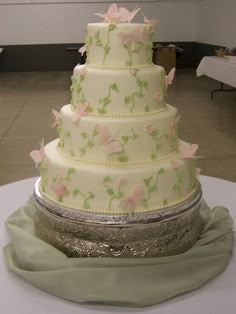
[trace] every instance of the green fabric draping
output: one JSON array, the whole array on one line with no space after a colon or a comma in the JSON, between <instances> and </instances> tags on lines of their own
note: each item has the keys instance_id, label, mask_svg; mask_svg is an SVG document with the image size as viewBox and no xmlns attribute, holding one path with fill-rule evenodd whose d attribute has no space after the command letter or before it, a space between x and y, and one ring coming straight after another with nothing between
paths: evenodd
<instances>
[{"instance_id":1,"label":"green fabric draping","mask_svg":"<svg viewBox=\"0 0 236 314\"><path fill-rule=\"evenodd\" d=\"M29 199L26 205L20 208L8 218L6 225L11 241L4 249L5 259L9 269L40 289L59 297L80 303L95 303L124 306L142 307L157 304L176 296L198 288L210 279L223 271L228 264L233 247L233 222L226 208L218 207L211 209L203 202L201 209L204 224L200 238L192 248L183 254L167 257L145 258L69 258L58 250L34 235L34 215L35 211L32 199Z\"/></svg>"}]
</instances>

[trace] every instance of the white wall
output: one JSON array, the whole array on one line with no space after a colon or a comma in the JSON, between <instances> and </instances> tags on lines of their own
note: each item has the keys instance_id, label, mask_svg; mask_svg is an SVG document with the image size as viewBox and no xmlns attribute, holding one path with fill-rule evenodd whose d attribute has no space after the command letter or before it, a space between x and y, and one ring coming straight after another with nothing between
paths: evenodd
<instances>
[{"instance_id":1,"label":"white wall","mask_svg":"<svg viewBox=\"0 0 236 314\"><path fill-rule=\"evenodd\" d=\"M0 45L34 44L83 42L84 38L84 31L85 27L88 22L97 22L102 20L92 14L95 12L106 12L109 5L108 3L103 4L99 3L75 3L73 4L36 4L14 5L0 5ZM159 24L156 29L154 41L194 41L196 36L196 12L198 3L190 2L183 2L179 3L173 2L161 3L142 3L141 1L136 3L120 3L119 6L124 6L130 9L135 7L137 3L141 3L144 14L149 18L158 18Z\"/></svg>"},{"instance_id":2,"label":"white wall","mask_svg":"<svg viewBox=\"0 0 236 314\"><path fill-rule=\"evenodd\" d=\"M229 47L236 46L236 22L235 24L236 16L236 0L207 0L198 3L197 12L197 31L196 40L199 42L212 44L221 46L225 46Z\"/></svg>"}]
</instances>

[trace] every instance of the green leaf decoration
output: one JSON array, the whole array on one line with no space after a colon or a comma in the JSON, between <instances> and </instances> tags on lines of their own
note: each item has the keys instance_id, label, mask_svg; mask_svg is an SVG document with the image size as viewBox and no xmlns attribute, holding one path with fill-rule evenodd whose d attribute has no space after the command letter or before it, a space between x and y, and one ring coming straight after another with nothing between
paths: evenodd
<instances>
[{"instance_id":1,"label":"green leaf decoration","mask_svg":"<svg viewBox=\"0 0 236 314\"><path fill-rule=\"evenodd\" d=\"M87 149L83 148L78 149L80 150L81 156L85 155L86 151L86 150Z\"/></svg>"},{"instance_id":2,"label":"green leaf decoration","mask_svg":"<svg viewBox=\"0 0 236 314\"><path fill-rule=\"evenodd\" d=\"M151 156L150 156L152 160L155 160L157 156L155 153L152 153Z\"/></svg>"},{"instance_id":3,"label":"green leaf decoration","mask_svg":"<svg viewBox=\"0 0 236 314\"><path fill-rule=\"evenodd\" d=\"M103 108L99 108L98 111L98 113L103 114L105 114L107 111L104 109Z\"/></svg>"},{"instance_id":4,"label":"green leaf decoration","mask_svg":"<svg viewBox=\"0 0 236 314\"><path fill-rule=\"evenodd\" d=\"M108 97L104 97L103 102L104 106L108 105L111 101L110 97L106 96Z\"/></svg>"},{"instance_id":5,"label":"green leaf decoration","mask_svg":"<svg viewBox=\"0 0 236 314\"><path fill-rule=\"evenodd\" d=\"M109 195L114 195L115 194L113 190L110 188L109 189L108 187L107 192Z\"/></svg>"},{"instance_id":6,"label":"green leaf decoration","mask_svg":"<svg viewBox=\"0 0 236 314\"><path fill-rule=\"evenodd\" d=\"M110 51L111 48L108 43L104 46L105 55L108 55Z\"/></svg>"},{"instance_id":7,"label":"green leaf decoration","mask_svg":"<svg viewBox=\"0 0 236 314\"><path fill-rule=\"evenodd\" d=\"M103 46L101 39L97 39L96 42L96 46Z\"/></svg>"},{"instance_id":8,"label":"green leaf decoration","mask_svg":"<svg viewBox=\"0 0 236 314\"><path fill-rule=\"evenodd\" d=\"M168 201L165 197L163 200L163 204L164 206L168 205Z\"/></svg>"},{"instance_id":9,"label":"green leaf decoration","mask_svg":"<svg viewBox=\"0 0 236 314\"><path fill-rule=\"evenodd\" d=\"M144 108L145 113L146 112L150 112L150 109L148 105L147 104Z\"/></svg>"},{"instance_id":10,"label":"green leaf decoration","mask_svg":"<svg viewBox=\"0 0 236 314\"><path fill-rule=\"evenodd\" d=\"M74 151L70 150L70 156L73 157L75 156Z\"/></svg>"},{"instance_id":11,"label":"green leaf decoration","mask_svg":"<svg viewBox=\"0 0 236 314\"><path fill-rule=\"evenodd\" d=\"M146 186L149 187L151 181L153 177L152 176L143 180Z\"/></svg>"},{"instance_id":12,"label":"green leaf decoration","mask_svg":"<svg viewBox=\"0 0 236 314\"><path fill-rule=\"evenodd\" d=\"M127 104L131 102L131 97L130 96L126 96L124 99L125 104Z\"/></svg>"},{"instance_id":13,"label":"green leaf decoration","mask_svg":"<svg viewBox=\"0 0 236 314\"><path fill-rule=\"evenodd\" d=\"M83 204L83 208L85 209L89 209L90 208L88 202L86 200Z\"/></svg>"},{"instance_id":14,"label":"green leaf decoration","mask_svg":"<svg viewBox=\"0 0 236 314\"><path fill-rule=\"evenodd\" d=\"M79 194L79 189L75 188L73 191L73 195L74 197Z\"/></svg>"},{"instance_id":15,"label":"green leaf decoration","mask_svg":"<svg viewBox=\"0 0 236 314\"><path fill-rule=\"evenodd\" d=\"M158 174L162 174L166 172L165 171L164 168L160 168L158 172Z\"/></svg>"},{"instance_id":16,"label":"green leaf decoration","mask_svg":"<svg viewBox=\"0 0 236 314\"><path fill-rule=\"evenodd\" d=\"M82 132L81 135L83 138L87 138L88 136L86 132Z\"/></svg>"},{"instance_id":17,"label":"green leaf decoration","mask_svg":"<svg viewBox=\"0 0 236 314\"><path fill-rule=\"evenodd\" d=\"M90 199L92 199L96 196L95 195L94 193L89 191L88 194Z\"/></svg>"},{"instance_id":18,"label":"green leaf decoration","mask_svg":"<svg viewBox=\"0 0 236 314\"><path fill-rule=\"evenodd\" d=\"M96 129L95 127L93 130L93 135L94 137L98 135L99 133Z\"/></svg>"},{"instance_id":19,"label":"green leaf decoration","mask_svg":"<svg viewBox=\"0 0 236 314\"><path fill-rule=\"evenodd\" d=\"M122 136L122 141L123 139L124 144L127 144L129 140L129 137L127 136Z\"/></svg>"},{"instance_id":20,"label":"green leaf decoration","mask_svg":"<svg viewBox=\"0 0 236 314\"><path fill-rule=\"evenodd\" d=\"M108 30L108 31L112 31L118 26L115 24L110 24Z\"/></svg>"},{"instance_id":21,"label":"green leaf decoration","mask_svg":"<svg viewBox=\"0 0 236 314\"><path fill-rule=\"evenodd\" d=\"M127 162L128 160L128 156L124 154L120 156L119 157L119 161L122 162Z\"/></svg>"},{"instance_id":22,"label":"green leaf decoration","mask_svg":"<svg viewBox=\"0 0 236 314\"><path fill-rule=\"evenodd\" d=\"M73 167L69 168L68 169L68 175L70 175L76 173L76 172L75 168L71 168Z\"/></svg>"},{"instance_id":23,"label":"green leaf decoration","mask_svg":"<svg viewBox=\"0 0 236 314\"><path fill-rule=\"evenodd\" d=\"M103 180L104 183L111 182L111 178L109 176L105 176Z\"/></svg>"},{"instance_id":24,"label":"green leaf decoration","mask_svg":"<svg viewBox=\"0 0 236 314\"><path fill-rule=\"evenodd\" d=\"M90 140L89 142L88 140L88 147L90 148L94 147L94 142Z\"/></svg>"},{"instance_id":25,"label":"green leaf decoration","mask_svg":"<svg viewBox=\"0 0 236 314\"><path fill-rule=\"evenodd\" d=\"M149 192L152 192L157 190L157 187L154 185L149 188Z\"/></svg>"},{"instance_id":26,"label":"green leaf decoration","mask_svg":"<svg viewBox=\"0 0 236 314\"><path fill-rule=\"evenodd\" d=\"M111 88L118 93L119 93L119 91L118 87L116 83L115 83L111 85Z\"/></svg>"}]
</instances>

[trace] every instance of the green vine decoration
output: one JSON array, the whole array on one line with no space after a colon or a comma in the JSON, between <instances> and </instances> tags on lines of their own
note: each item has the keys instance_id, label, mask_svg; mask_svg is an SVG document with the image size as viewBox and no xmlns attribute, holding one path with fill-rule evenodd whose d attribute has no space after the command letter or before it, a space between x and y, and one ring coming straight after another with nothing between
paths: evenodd
<instances>
[{"instance_id":1,"label":"green vine decoration","mask_svg":"<svg viewBox=\"0 0 236 314\"><path fill-rule=\"evenodd\" d=\"M43 159L39 165L39 170L41 179L40 184L42 190L44 193L47 185L48 185L47 170L47 165L45 161Z\"/></svg>"},{"instance_id":2,"label":"green vine decoration","mask_svg":"<svg viewBox=\"0 0 236 314\"><path fill-rule=\"evenodd\" d=\"M86 51L86 62L87 64L91 61L89 61L90 53L90 46L92 45L93 41L93 36L92 38L91 36L87 38L85 43Z\"/></svg>"},{"instance_id":3,"label":"green vine decoration","mask_svg":"<svg viewBox=\"0 0 236 314\"><path fill-rule=\"evenodd\" d=\"M144 200L144 204L147 209L148 207L148 203L150 199L150 194L153 192L157 191L157 186L159 175L161 175L165 173L165 172L164 168L160 168L155 177L154 179L153 176L151 176L149 177L144 179L143 181L146 188L147 193L147 197Z\"/></svg>"},{"instance_id":4,"label":"green vine decoration","mask_svg":"<svg viewBox=\"0 0 236 314\"><path fill-rule=\"evenodd\" d=\"M97 30L94 35L95 43L95 44L97 47L101 47L104 51L103 59L102 63L104 66L106 59L106 58L109 53L111 49L110 42L110 32L112 32L115 28L116 30L117 25L115 24L110 24L108 28L107 37L106 41L107 42L103 43L100 36L100 32L101 31ZM89 37L91 43L91 41L92 37Z\"/></svg>"},{"instance_id":5,"label":"green vine decoration","mask_svg":"<svg viewBox=\"0 0 236 314\"><path fill-rule=\"evenodd\" d=\"M70 137L70 135L71 135L69 131L65 131L62 125L62 120L63 119L59 118L59 122L57 127L57 131L59 135L59 138L58 147L62 149L63 147L64 149L65 143L66 138Z\"/></svg>"},{"instance_id":6,"label":"green vine decoration","mask_svg":"<svg viewBox=\"0 0 236 314\"><path fill-rule=\"evenodd\" d=\"M136 69L134 74L131 74L135 77L138 90L129 95L124 98L124 104L130 106L130 112L133 113L133 110L135 106L135 102L136 98L141 98L145 95L143 95L143 90L146 89L147 91L148 87L148 83L146 80L142 80L137 76L138 69Z\"/></svg>"},{"instance_id":7,"label":"green vine decoration","mask_svg":"<svg viewBox=\"0 0 236 314\"><path fill-rule=\"evenodd\" d=\"M89 191L88 191L87 195L79 190L80 189L76 188L73 191L73 195L75 198L78 194L79 195L83 198L83 202L82 207L85 209L89 209L90 207L89 200L94 199L95 195L93 192Z\"/></svg>"},{"instance_id":8,"label":"green vine decoration","mask_svg":"<svg viewBox=\"0 0 236 314\"><path fill-rule=\"evenodd\" d=\"M164 198L163 201L163 206L167 206L168 205L168 201L167 198Z\"/></svg>"},{"instance_id":9,"label":"green vine decoration","mask_svg":"<svg viewBox=\"0 0 236 314\"><path fill-rule=\"evenodd\" d=\"M71 180L71 178L72 174L76 173L76 172L75 168L71 167L70 166L67 170L67 172L65 176L60 176L61 182L68 181L66 182L70 182ZM52 180L53 183L57 183L58 179L58 176L54 176Z\"/></svg>"},{"instance_id":10,"label":"green vine decoration","mask_svg":"<svg viewBox=\"0 0 236 314\"><path fill-rule=\"evenodd\" d=\"M63 119L59 118L59 122L57 127L57 131L59 135L59 138L58 147L62 149L64 148L64 146L66 138L70 137L70 135L71 135L69 131L65 131L62 125L62 120Z\"/></svg>"},{"instance_id":11,"label":"green vine decoration","mask_svg":"<svg viewBox=\"0 0 236 314\"><path fill-rule=\"evenodd\" d=\"M71 78L72 84L70 89L73 96L76 92L76 99L73 99L74 98L72 95L71 105L71 109L74 110L76 109L76 105L79 103L84 103L86 100L86 98L83 92L82 87L82 83L85 79L85 75L80 75L78 80L75 76L72 76Z\"/></svg>"},{"instance_id":12,"label":"green vine decoration","mask_svg":"<svg viewBox=\"0 0 236 314\"><path fill-rule=\"evenodd\" d=\"M104 50L103 65L105 64L105 60L110 51L111 48L110 43L110 32L114 30L117 26L114 24L110 24L108 30L107 37L107 41L105 45L104 46Z\"/></svg>"},{"instance_id":13,"label":"green vine decoration","mask_svg":"<svg viewBox=\"0 0 236 314\"><path fill-rule=\"evenodd\" d=\"M146 45L147 54L147 58L146 60L147 64L151 64L152 62L152 55L153 39L153 34L151 33L149 33L148 39L149 39L148 43Z\"/></svg>"},{"instance_id":14,"label":"green vine decoration","mask_svg":"<svg viewBox=\"0 0 236 314\"><path fill-rule=\"evenodd\" d=\"M196 181L195 166L195 162L193 162L190 167L189 172L189 178L188 191L190 192L195 188L197 180Z\"/></svg>"},{"instance_id":15,"label":"green vine decoration","mask_svg":"<svg viewBox=\"0 0 236 314\"><path fill-rule=\"evenodd\" d=\"M70 193L64 184L65 181L70 182L71 180L71 176L76 172L75 168L71 167L70 168L69 167L65 176L63 176L57 175L52 178L52 182L54 185L63 186L63 190L64 190L62 194L58 196L60 197L58 199L61 203L62 201L64 196L69 195Z\"/></svg>"},{"instance_id":16,"label":"green vine decoration","mask_svg":"<svg viewBox=\"0 0 236 314\"><path fill-rule=\"evenodd\" d=\"M111 186L112 180L110 177L111 176L105 176L103 179L103 185L105 188L107 193L110 197L110 199L108 205L108 209L111 210L112 202L116 199L120 199L124 197L124 194L121 190L121 185L120 183L116 192Z\"/></svg>"},{"instance_id":17,"label":"green vine decoration","mask_svg":"<svg viewBox=\"0 0 236 314\"><path fill-rule=\"evenodd\" d=\"M92 133L90 136L88 133L84 132L81 133L81 136L86 140L86 144L83 146L79 148L80 153L80 157L83 157L87 152L87 150L93 147L94 147L95 144L94 139L98 134L98 132L95 127L92 131Z\"/></svg>"},{"instance_id":18,"label":"green vine decoration","mask_svg":"<svg viewBox=\"0 0 236 314\"><path fill-rule=\"evenodd\" d=\"M181 197L181 189L183 178L183 172L182 172L177 168L175 168L176 179L176 183L173 185L172 189L177 193L178 197Z\"/></svg>"},{"instance_id":19,"label":"green vine decoration","mask_svg":"<svg viewBox=\"0 0 236 314\"><path fill-rule=\"evenodd\" d=\"M138 137L133 129L132 130L130 135L123 136L122 135L121 140L117 140L120 144L122 147L122 151L119 156L118 159L121 162L126 162L128 161L128 157L125 151L125 147L128 143L128 142L132 140L133 141L137 139Z\"/></svg>"},{"instance_id":20,"label":"green vine decoration","mask_svg":"<svg viewBox=\"0 0 236 314\"><path fill-rule=\"evenodd\" d=\"M99 107L98 109L98 113L101 114L106 114L107 112L106 107L107 109L107 107L111 102L111 95L112 91L114 91L118 93L119 93L119 89L117 84L115 83L113 83L109 85L108 91L108 95L100 99L99 102L101 105L100 109Z\"/></svg>"},{"instance_id":21,"label":"green vine decoration","mask_svg":"<svg viewBox=\"0 0 236 314\"><path fill-rule=\"evenodd\" d=\"M162 137L163 139L164 133L154 128L150 125L149 124L150 128L150 132L149 130L148 133L152 138L152 139L155 143L154 151L152 152L151 153L150 157L153 161L154 160L157 158L158 152L160 149L162 145L161 141Z\"/></svg>"}]
</instances>

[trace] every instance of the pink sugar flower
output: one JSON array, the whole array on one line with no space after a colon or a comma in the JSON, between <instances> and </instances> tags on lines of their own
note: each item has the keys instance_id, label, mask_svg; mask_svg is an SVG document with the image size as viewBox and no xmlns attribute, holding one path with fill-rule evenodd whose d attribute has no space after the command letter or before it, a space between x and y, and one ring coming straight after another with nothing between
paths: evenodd
<instances>
[{"instance_id":1,"label":"pink sugar flower","mask_svg":"<svg viewBox=\"0 0 236 314\"><path fill-rule=\"evenodd\" d=\"M198 145L196 144L189 144L185 145L185 146L181 148L180 153L181 157L184 159L188 159L197 158L195 157L194 156L194 155L198 148Z\"/></svg>"},{"instance_id":2,"label":"pink sugar flower","mask_svg":"<svg viewBox=\"0 0 236 314\"><path fill-rule=\"evenodd\" d=\"M178 124L181 116L179 114L174 120L170 122L170 137L174 138L172 137L174 137L177 130Z\"/></svg>"},{"instance_id":3,"label":"pink sugar flower","mask_svg":"<svg viewBox=\"0 0 236 314\"><path fill-rule=\"evenodd\" d=\"M96 39L100 38L99 37L99 32L97 30L95 33L94 31L93 37Z\"/></svg>"},{"instance_id":4,"label":"pink sugar flower","mask_svg":"<svg viewBox=\"0 0 236 314\"><path fill-rule=\"evenodd\" d=\"M52 108L53 117L54 115L54 120L50 125L51 128L53 128L59 124L60 116L60 114L57 110L53 109Z\"/></svg>"},{"instance_id":5,"label":"pink sugar flower","mask_svg":"<svg viewBox=\"0 0 236 314\"><path fill-rule=\"evenodd\" d=\"M154 28L156 25L158 21L156 20L158 19L153 19L151 20L147 19L145 15L143 15L144 19L144 23L148 24L147 25L147 28L149 33L153 33L154 29Z\"/></svg>"},{"instance_id":6,"label":"pink sugar flower","mask_svg":"<svg viewBox=\"0 0 236 314\"><path fill-rule=\"evenodd\" d=\"M151 135L154 130L153 126L151 125L153 124L149 124L145 126L146 133L149 135Z\"/></svg>"},{"instance_id":7,"label":"pink sugar flower","mask_svg":"<svg viewBox=\"0 0 236 314\"><path fill-rule=\"evenodd\" d=\"M163 95L159 92L157 92L155 98L158 102L164 101L163 100Z\"/></svg>"},{"instance_id":8,"label":"pink sugar flower","mask_svg":"<svg viewBox=\"0 0 236 314\"><path fill-rule=\"evenodd\" d=\"M86 51L86 45L83 45L78 51L80 52L82 56L83 56L83 55Z\"/></svg>"},{"instance_id":9,"label":"pink sugar flower","mask_svg":"<svg viewBox=\"0 0 236 314\"><path fill-rule=\"evenodd\" d=\"M130 23L134 17L140 9L141 8L137 8L132 11L128 11L127 9L122 7L118 9L118 6L114 3L112 3L108 9L107 13L103 14L97 13L94 14L96 15L102 18L103 18L103 22L116 24L120 22L128 22Z\"/></svg>"},{"instance_id":10,"label":"pink sugar flower","mask_svg":"<svg viewBox=\"0 0 236 314\"><path fill-rule=\"evenodd\" d=\"M72 117L72 121L74 122L78 122L83 116L87 115L87 110L89 106L89 102L84 102L86 103L78 104L77 109L74 113Z\"/></svg>"},{"instance_id":11,"label":"pink sugar flower","mask_svg":"<svg viewBox=\"0 0 236 314\"><path fill-rule=\"evenodd\" d=\"M44 139L43 137L40 143L40 149L38 150L34 150L30 153L30 157L34 160L36 168L37 166L38 168L38 166L42 161L45 156L44 143Z\"/></svg>"},{"instance_id":12,"label":"pink sugar flower","mask_svg":"<svg viewBox=\"0 0 236 314\"><path fill-rule=\"evenodd\" d=\"M172 160L171 163L172 168L174 169L178 169L179 165L178 161L176 160Z\"/></svg>"},{"instance_id":13,"label":"pink sugar flower","mask_svg":"<svg viewBox=\"0 0 236 314\"><path fill-rule=\"evenodd\" d=\"M64 185L62 184L54 184L50 186L51 189L59 199L60 198L65 194L66 189Z\"/></svg>"},{"instance_id":14,"label":"pink sugar flower","mask_svg":"<svg viewBox=\"0 0 236 314\"><path fill-rule=\"evenodd\" d=\"M85 76L87 73L87 69L86 65L80 65L82 66L78 67L78 71L81 76Z\"/></svg>"},{"instance_id":15,"label":"pink sugar flower","mask_svg":"<svg viewBox=\"0 0 236 314\"><path fill-rule=\"evenodd\" d=\"M121 144L113 139L112 138L109 130L107 127L99 125L96 125L95 128L98 133L96 140L99 145L104 145L108 154L109 155L115 153L121 152L123 150Z\"/></svg>"},{"instance_id":16,"label":"pink sugar flower","mask_svg":"<svg viewBox=\"0 0 236 314\"><path fill-rule=\"evenodd\" d=\"M127 179L123 178L122 178L119 183L119 186L122 186L127 184Z\"/></svg>"},{"instance_id":17,"label":"pink sugar flower","mask_svg":"<svg viewBox=\"0 0 236 314\"><path fill-rule=\"evenodd\" d=\"M129 32L121 32L120 31L119 36L122 42L125 46L130 47L132 43L142 43L143 41L142 37L143 33L143 30L141 25L138 25L133 31Z\"/></svg>"},{"instance_id":18,"label":"pink sugar flower","mask_svg":"<svg viewBox=\"0 0 236 314\"><path fill-rule=\"evenodd\" d=\"M138 69L136 68L130 68L129 71L130 75L135 75L137 73Z\"/></svg>"},{"instance_id":19,"label":"pink sugar flower","mask_svg":"<svg viewBox=\"0 0 236 314\"><path fill-rule=\"evenodd\" d=\"M139 184L140 185L136 185L133 190L126 198L121 201L120 200L119 206L121 209L126 210L130 213L132 213L134 212L136 207L141 204L144 200L144 193L143 186Z\"/></svg>"},{"instance_id":20,"label":"pink sugar flower","mask_svg":"<svg viewBox=\"0 0 236 314\"><path fill-rule=\"evenodd\" d=\"M169 74L165 76L166 87L167 89L168 85L171 85L173 81L175 74L176 69L174 68L172 68L169 73Z\"/></svg>"}]
</instances>

